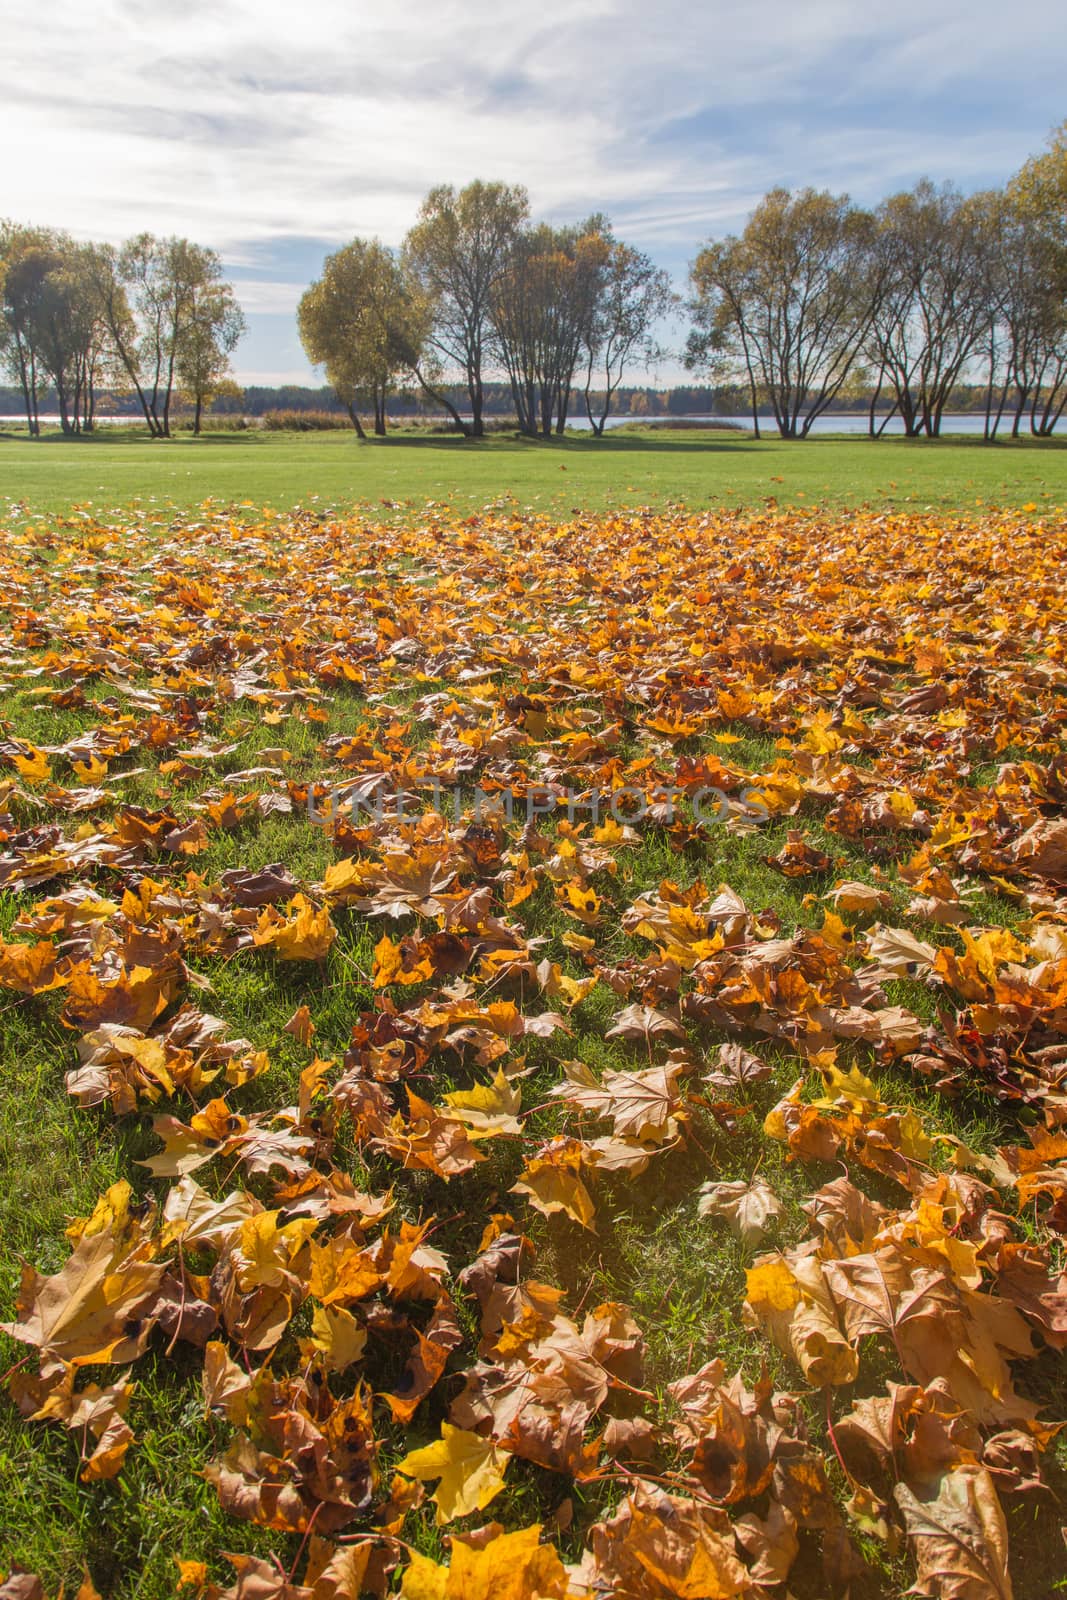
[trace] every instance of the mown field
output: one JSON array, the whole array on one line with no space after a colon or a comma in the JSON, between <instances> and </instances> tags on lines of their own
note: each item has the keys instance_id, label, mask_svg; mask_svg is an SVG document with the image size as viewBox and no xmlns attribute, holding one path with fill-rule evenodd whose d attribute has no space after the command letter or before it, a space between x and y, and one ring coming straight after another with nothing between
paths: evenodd
<instances>
[{"instance_id":1,"label":"mown field","mask_svg":"<svg viewBox=\"0 0 1067 1600\"><path fill-rule=\"evenodd\" d=\"M1062 450L644 443L632 453L638 512L603 509L628 446L353 446L335 440L0 446L4 701L0 764L0 1317L0 1572L21 1569L7 1595L97 1593L106 1599L351 1597L822 1597L1039 1600L1064 1588L1067 1384L1067 647ZM827 507L892 491L927 499L842 512L804 506L820 461L837 463ZM723 509L720 470L750 505Z\"/></svg>"},{"instance_id":2,"label":"mown field","mask_svg":"<svg viewBox=\"0 0 1067 1600\"><path fill-rule=\"evenodd\" d=\"M575 434L548 443L498 435L483 441L399 433L363 445L347 432L324 434L220 433L156 443L126 427L78 441L0 437L0 501L24 502L35 511L61 512L75 503L106 511L134 501L190 508L210 497L222 504L246 501L257 507L373 505L376 515L404 516L428 500L468 513L491 505L561 515L686 504L694 509L781 506L972 509L978 504L1051 508L1067 504L1067 439L1004 441L987 447L974 437L957 436L935 441L820 437L797 443L741 435L662 430L608 435L601 441Z\"/></svg>"}]
</instances>

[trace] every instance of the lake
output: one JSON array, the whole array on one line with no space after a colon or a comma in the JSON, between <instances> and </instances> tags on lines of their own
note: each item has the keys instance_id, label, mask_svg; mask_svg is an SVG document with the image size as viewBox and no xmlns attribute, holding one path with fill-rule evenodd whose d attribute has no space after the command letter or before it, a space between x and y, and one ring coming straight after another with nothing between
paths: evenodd
<instances>
[{"instance_id":1,"label":"lake","mask_svg":"<svg viewBox=\"0 0 1067 1600\"><path fill-rule=\"evenodd\" d=\"M812 428L810 436L832 434L866 435L868 426L867 414L835 414L819 416ZM613 429L635 421L664 427L676 423L707 421L735 422L747 432L751 432L751 419L712 417L707 415L635 417L624 415L609 417L606 427ZM946 415L942 420L943 435L983 435L985 417L979 413ZM98 416L97 426L126 426L143 424L143 417L139 416ZM591 426L584 414L569 418L568 428L587 432ZM900 417L892 417L885 431L886 436L903 434L903 426ZM24 414L0 415L0 429L7 424L24 424ZM767 437L778 437L772 418L761 418L761 429ZM48 427L58 427L61 419L57 416L40 416L41 425ZM998 438L1007 438L1010 433L1010 418L1008 424L1002 423ZM405 419L389 419L395 423Z\"/></svg>"},{"instance_id":2,"label":"lake","mask_svg":"<svg viewBox=\"0 0 1067 1600\"><path fill-rule=\"evenodd\" d=\"M809 436L830 434L867 435L868 421L866 414L851 414L821 415L813 424ZM680 417L660 416L639 418L621 416L609 418L607 425L610 429L635 421L668 427L672 422L715 421L740 423L747 431L751 432L751 419L698 416ZM942 421L942 435L957 434L982 436L986 420L983 414L963 414L945 415ZM761 432L766 436L777 438L778 434L773 419L760 417ZM903 434L903 425L899 416L894 416L885 429L885 436ZM569 422L568 426L589 429L588 419L581 417ZM1003 421L997 438L1009 437L1010 432L1010 419L1006 427Z\"/></svg>"}]
</instances>

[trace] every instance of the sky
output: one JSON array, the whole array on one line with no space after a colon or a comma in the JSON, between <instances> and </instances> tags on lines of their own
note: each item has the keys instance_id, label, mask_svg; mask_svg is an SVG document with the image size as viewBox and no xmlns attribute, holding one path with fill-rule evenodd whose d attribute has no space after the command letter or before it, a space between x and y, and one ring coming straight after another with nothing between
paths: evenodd
<instances>
[{"instance_id":1,"label":"sky","mask_svg":"<svg viewBox=\"0 0 1067 1600\"><path fill-rule=\"evenodd\" d=\"M606 211L620 237L652 254L684 291L688 265L703 242L738 230L761 195L773 186L830 188L868 204L927 175L971 190L1003 182L1067 115L1067 9L1061 0L901 0L880 8L864 0L553 0L476 6L459 0L394 0L387 7L358 0L185 0L169 7L128 0L44 0L43 6L0 0L0 217L66 228L78 237L117 241L139 230L184 234L221 252L250 326L233 359L242 383L319 382L300 350L294 306L328 251L358 234L398 245L430 186L482 178L526 184L535 215L559 223ZM670 360L650 378L670 381L680 369Z\"/></svg>"}]
</instances>

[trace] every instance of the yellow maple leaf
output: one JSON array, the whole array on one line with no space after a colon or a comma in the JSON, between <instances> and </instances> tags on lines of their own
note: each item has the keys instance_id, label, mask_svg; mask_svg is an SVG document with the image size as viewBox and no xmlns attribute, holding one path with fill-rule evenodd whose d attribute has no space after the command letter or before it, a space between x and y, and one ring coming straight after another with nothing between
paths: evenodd
<instances>
[{"instance_id":1,"label":"yellow maple leaf","mask_svg":"<svg viewBox=\"0 0 1067 1600\"><path fill-rule=\"evenodd\" d=\"M289 918L283 918L270 907L264 908L253 934L256 946L270 946L281 960L322 960L336 939L337 931L326 907L317 907L302 894L297 894L288 905Z\"/></svg>"},{"instance_id":2,"label":"yellow maple leaf","mask_svg":"<svg viewBox=\"0 0 1067 1600\"><path fill-rule=\"evenodd\" d=\"M857 1354L841 1332L832 1299L822 1277L821 1267L816 1258L778 1255L760 1258L746 1274L745 1324L762 1326L781 1351L795 1360L810 1383L821 1386L854 1382L860 1367Z\"/></svg>"},{"instance_id":3,"label":"yellow maple leaf","mask_svg":"<svg viewBox=\"0 0 1067 1600\"><path fill-rule=\"evenodd\" d=\"M508 1534L495 1522L484 1532L493 1535L468 1544L462 1536L453 1537L450 1567L441 1566L415 1552L404 1574L399 1600L563 1600L569 1592L567 1573L554 1547L540 1542L541 1526L536 1524Z\"/></svg>"},{"instance_id":4,"label":"yellow maple leaf","mask_svg":"<svg viewBox=\"0 0 1067 1600\"><path fill-rule=\"evenodd\" d=\"M406 961L404 945L392 943L388 935L384 935L374 948L373 987L377 989L398 983L406 986L428 981L433 975L433 964L429 956L415 962Z\"/></svg>"},{"instance_id":5,"label":"yellow maple leaf","mask_svg":"<svg viewBox=\"0 0 1067 1600\"><path fill-rule=\"evenodd\" d=\"M521 1089L511 1084L502 1069L498 1067L490 1085L477 1085L470 1090L455 1091L445 1094L444 1100L467 1126L473 1137L499 1136L504 1134L521 1135L523 1126L517 1121L517 1114L521 1106Z\"/></svg>"},{"instance_id":6,"label":"yellow maple leaf","mask_svg":"<svg viewBox=\"0 0 1067 1600\"><path fill-rule=\"evenodd\" d=\"M574 917L588 927L594 926L600 921L601 899L592 888L572 879L567 881L557 893L567 915Z\"/></svg>"},{"instance_id":7,"label":"yellow maple leaf","mask_svg":"<svg viewBox=\"0 0 1067 1600\"><path fill-rule=\"evenodd\" d=\"M367 1340L366 1330L354 1315L341 1306L331 1305L316 1307L312 1319L312 1338L302 1342L301 1349L306 1359L316 1354L323 1356L326 1370L332 1372L344 1371L362 1356Z\"/></svg>"},{"instance_id":8,"label":"yellow maple leaf","mask_svg":"<svg viewBox=\"0 0 1067 1600\"><path fill-rule=\"evenodd\" d=\"M575 1140L567 1140L531 1160L510 1192L526 1195L533 1206L547 1216L560 1212L591 1231L596 1231L593 1221L595 1206L587 1189L579 1176L581 1146Z\"/></svg>"},{"instance_id":9,"label":"yellow maple leaf","mask_svg":"<svg viewBox=\"0 0 1067 1600\"><path fill-rule=\"evenodd\" d=\"M99 759L94 755L90 755L89 761L85 763L77 761L72 762L73 771L82 782L95 782L106 776L108 771L108 764L106 760Z\"/></svg>"},{"instance_id":10,"label":"yellow maple leaf","mask_svg":"<svg viewBox=\"0 0 1067 1600\"><path fill-rule=\"evenodd\" d=\"M32 745L27 745L27 754L17 753L12 756L13 763L20 775L25 779L32 782L45 781L51 777L51 770L47 755Z\"/></svg>"},{"instance_id":11,"label":"yellow maple leaf","mask_svg":"<svg viewBox=\"0 0 1067 1600\"><path fill-rule=\"evenodd\" d=\"M438 1486L432 1498L437 1507L437 1521L439 1525L484 1508L503 1488L509 1454L498 1449L492 1440L442 1422L442 1438L433 1444L408 1453L397 1465L397 1471L406 1476L424 1481L438 1479Z\"/></svg>"}]
</instances>

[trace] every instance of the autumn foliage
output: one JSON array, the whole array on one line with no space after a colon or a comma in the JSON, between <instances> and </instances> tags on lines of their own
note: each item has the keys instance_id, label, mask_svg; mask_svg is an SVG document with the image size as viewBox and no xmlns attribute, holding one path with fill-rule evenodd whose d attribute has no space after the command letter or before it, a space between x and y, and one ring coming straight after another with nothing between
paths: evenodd
<instances>
[{"instance_id":1,"label":"autumn foliage","mask_svg":"<svg viewBox=\"0 0 1067 1600\"><path fill-rule=\"evenodd\" d=\"M231 1553L229 1579L176 1551L184 1594L252 1600L374 1596L503 1600L861 1594L874 1548L907 1560L915 1593L960 1600L1012 1594L1007 1507L1048 1496L1046 1461L1062 1420L1046 1405L1047 1372L1067 1346L1067 614L1064 529L1021 518L639 516L559 525L505 514L382 525L312 511L281 518L207 508L195 523L105 525L85 517L11 533L0 561L9 690L71 731L30 738L12 712L0 744L0 884L16 906L0 948L5 1003L60 1017L70 1041L54 1082L107 1137L120 1118L150 1129L144 1158L71 1224L58 1270L26 1265L7 1329L9 1401L32 1427L66 1428L83 1485L115 1478L138 1443L130 1421L145 1357L198 1362L218 1450L199 1465L234 1524L270 1531L279 1559ZM583 1293L543 1267L592 1237L609 1247L615 1195L693 1171L693 1226L736 1236L746 1269L730 1322L750 1331L751 1365L729 1370L707 1325L687 1367L661 1372L630 1306ZM298 986L285 1038L251 1040L214 1007L211 972L236 961ZM278 818L315 835L325 865L311 880L285 861L212 869L220 840L254 860L257 833ZM732 853L745 850L793 896L793 920L731 884ZM341 1054L317 1054L322 988L345 983L351 1033ZM940 1113L977 1099L1000 1121L993 1144L972 1149ZM547 1526L514 1519L509 1490L521 1480L555 1508ZM500 796L501 808L430 807L430 784ZM562 802L624 789L644 797L640 817ZM720 821L700 821L686 799L710 787L726 798ZM729 1152L740 1133L767 1152L739 1174ZM803 1174L804 1205L788 1213L780 1173ZM13 1573L0 1595L44 1595L35 1577ZM431 1560L415 1533L437 1525L451 1536ZM295 1079L276 1064L282 1043L302 1060ZM527 795L562 797L527 819Z\"/></svg>"}]
</instances>

